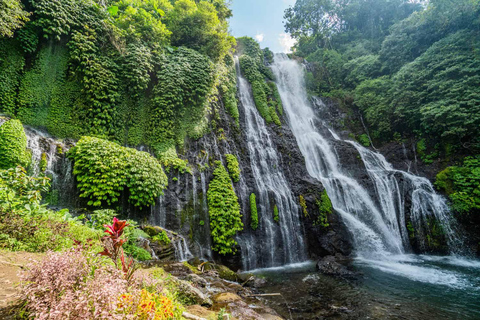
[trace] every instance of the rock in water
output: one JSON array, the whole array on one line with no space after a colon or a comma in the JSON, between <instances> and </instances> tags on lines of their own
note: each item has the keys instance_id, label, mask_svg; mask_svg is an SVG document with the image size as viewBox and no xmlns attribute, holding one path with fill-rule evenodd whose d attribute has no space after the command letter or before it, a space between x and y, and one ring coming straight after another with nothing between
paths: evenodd
<instances>
[{"instance_id":1,"label":"rock in water","mask_svg":"<svg viewBox=\"0 0 480 320\"><path fill-rule=\"evenodd\" d=\"M325 257L318 261L316 266L317 270L324 274L328 275L339 276L352 276L356 274L351 271L343 264L345 260L343 256L338 255L338 256L330 256Z\"/></svg>"}]
</instances>

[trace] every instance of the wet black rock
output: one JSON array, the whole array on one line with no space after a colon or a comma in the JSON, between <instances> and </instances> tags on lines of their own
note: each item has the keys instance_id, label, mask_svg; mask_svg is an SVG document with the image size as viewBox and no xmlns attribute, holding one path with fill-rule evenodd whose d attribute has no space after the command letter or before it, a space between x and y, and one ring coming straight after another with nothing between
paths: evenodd
<instances>
[{"instance_id":1,"label":"wet black rock","mask_svg":"<svg viewBox=\"0 0 480 320\"><path fill-rule=\"evenodd\" d=\"M348 259L342 255L338 254L335 256L327 256L318 261L316 267L318 271L324 274L328 275L346 277L350 277L355 275L355 273L348 269Z\"/></svg>"}]
</instances>

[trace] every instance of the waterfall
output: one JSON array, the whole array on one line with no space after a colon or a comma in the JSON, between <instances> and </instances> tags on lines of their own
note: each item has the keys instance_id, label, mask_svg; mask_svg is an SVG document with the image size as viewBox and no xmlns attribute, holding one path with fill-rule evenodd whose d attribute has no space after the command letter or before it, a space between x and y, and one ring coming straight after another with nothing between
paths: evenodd
<instances>
[{"instance_id":1,"label":"waterfall","mask_svg":"<svg viewBox=\"0 0 480 320\"><path fill-rule=\"evenodd\" d=\"M305 158L308 171L311 176L321 181L325 187L335 209L340 215L352 235L357 255L366 259L381 260L394 255L402 255L410 250L406 223L405 201L408 194L411 198L410 214L415 230L423 230L428 219L433 216L442 224L450 245L453 249L458 242L450 214L444 198L435 193L429 180L402 171L394 170L382 155L367 149L355 142L342 140L317 117L310 105L304 82L304 70L297 62L290 60L284 55L276 55L272 67L288 121L302 153ZM354 148L359 155L375 190L371 193L363 184L352 177L349 166L344 163L345 159L338 156L336 146L344 148Z\"/></svg>"},{"instance_id":2,"label":"waterfall","mask_svg":"<svg viewBox=\"0 0 480 320\"><path fill-rule=\"evenodd\" d=\"M181 261L182 262L192 258L193 256L189 249L189 248L186 241L184 237L180 235L175 236L179 238L175 240L174 239L173 245L175 249L175 257L177 261Z\"/></svg>"},{"instance_id":3,"label":"waterfall","mask_svg":"<svg viewBox=\"0 0 480 320\"><path fill-rule=\"evenodd\" d=\"M166 226L166 217L167 213L166 212L165 201L165 197L166 196L163 195L159 196L155 204L156 205L151 206L151 213L149 218L149 222L150 224L159 226L163 228L167 227Z\"/></svg>"},{"instance_id":4,"label":"waterfall","mask_svg":"<svg viewBox=\"0 0 480 320\"><path fill-rule=\"evenodd\" d=\"M238 59L236 59L240 103L244 116L244 130L247 142L251 168L256 185L255 190L258 210L259 226L257 230L250 232L246 232L239 237L238 241L242 251L243 268L248 270L260 267L271 267L303 261L306 259L306 252L303 231L299 218L299 210L288 182L284 176L278 154L268 132L266 124L256 108L249 83L240 73ZM276 223L273 218L273 213L275 204L278 208L280 221ZM250 221L244 220L245 228L250 228Z\"/></svg>"}]
</instances>

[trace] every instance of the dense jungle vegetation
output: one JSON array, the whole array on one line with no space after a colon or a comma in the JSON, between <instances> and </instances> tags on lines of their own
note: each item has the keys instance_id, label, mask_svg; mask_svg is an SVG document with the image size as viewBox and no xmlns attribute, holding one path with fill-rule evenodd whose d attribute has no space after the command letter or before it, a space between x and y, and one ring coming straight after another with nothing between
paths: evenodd
<instances>
[{"instance_id":1,"label":"dense jungle vegetation","mask_svg":"<svg viewBox=\"0 0 480 320\"><path fill-rule=\"evenodd\" d=\"M388 0L298 0L295 5L285 11L286 29L297 41L293 55L306 59L310 64L306 82L311 94L329 97L340 103L349 112L363 118L368 131L356 137L363 145L371 145L367 133L377 146L391 141L416 140L417 154L424 163L429 164L438 159L442 160L442 166L455 165L439 175L437 185L450 195L456 209L460 212L478 211L480 207L480 182L478 178L480 143L480 3L476 0L438 0L424 1Z\"/></svg>"},{"instance_id":2,"label":"dense jungle vegetation","mask_svg":"<svg viewBox=\"0 0 480 320\"><path fill-rule=\"evenodd\" d=\"M207 105L213 99L220 81L226 82L225 91L229 90L228 81L223 81L228 75L227 63L232 66L230 49L235 45L235 39L228 34L227 18L231 17L231 11L223 0L194 1L140 0L105 1L81 0L53 1L49 0L31 1L8 0L2 2L2 13L12 18L1 19L0 33L0 112L16 117L25 124L47 129L50 134L60 138L79 138L87 134L109 139L128 146L149 145L159 157L173 147L182 145L187 133L191 136L201 136L207 128L203 115L208 111ZM232 115L238 114L236 105L229 104Z\"/></svg>"}]
</instances>

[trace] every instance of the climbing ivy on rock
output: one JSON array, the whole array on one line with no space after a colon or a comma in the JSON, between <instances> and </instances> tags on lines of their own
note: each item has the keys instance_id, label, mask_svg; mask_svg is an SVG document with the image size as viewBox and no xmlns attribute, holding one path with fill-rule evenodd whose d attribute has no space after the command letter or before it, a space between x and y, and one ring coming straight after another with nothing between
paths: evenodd
<instances>
[{"instance_id":1,"label":"climbing ivy on rock","mask_svg":"<svg viewBox=\"0 0 480 320\"><path fill-rule=\"evenodd\" d=\"M215 162L216 167L213 173L214 177L209 184L207 196L209 210L211 234L213 241L212 250L216 251L220 254L224 255L236 252L236 247L237 243L234 238L237 232L243 230L243 226L238 199L233 188L231 180L227 171L220 161Z\"/></svg>"},{"instance_id":2,"label":"climbing ivy on rock","mask_svg":"<svg viewBox=\"0 0 480 320\"><path fill-rule=\"evenodd\" d=\"M260 114L266 121L268 123L272 122L281 127L281 122L278 113L283 114L283 105L282 107L280 96L273 80L273 72L265 65L263 52L260 48L257 42L250 38L239 38L239 52L244 53L239 59L241 71L243 75L250 83L255 104Z\"/></svg>"},{"instance_id":3,"label":"climbing ivy on rock","mask_svg":"<svg viewBox=\"0 0 480 320\"><path fill-rule=\"evenodd\" d=\"M186 136L188 131L201 119L204 111L206 97L213 82L212 65L208 58L191 49L181 47L173 53L165 57L161 63L162 69L157 74L158 82L153 91L154 97L152 101L152 111L150 125L152 133L151 138L151 143L158 152L162 152L170 146L176 143L183 145L183 141Z\"/></svg>"},{"instance_id":4,"label":"climbing ivy on rock","mask_svg":"<svg viewBox=\"0 0 480 320\"><path fill-rule=\"evenodd\" d=\"M90 137L83 137L69 152L69 156L74 162L74 169L73 173L76 177L81 197L89 199L88 205L94 207L109 206L117 204L123 191L128 191L128 200L130 204L139 207L148 206L154 204L157 197L163 194L163 190L167 185L167 178L159 162L149 154L135 149L123 147L115 143L102 139Z\"/></svg>"},{"instance_id":5,"label":"climbing ivy on rock","mask_svg":"<svg viewBox=\"0 0 480 320\"><path fill-rule=\"evenodd\" d=\"M233 182L239 182L240 178L240 169L239 165L238 160L235 155L229 154L225 154L225 159L226 157L228 171L231 178Z\"/></svg>"},{"instance_id":6,"label":"climbing ivy on rock","mask_svg":"<svg viewBox=\"0 0 480 320\"><path fill-rule=\"evenodd\" d=\"M0 169L8 169L16 167L18 165L25 167L27 167L30 162L30 154L27 150L27 138L22 123L18 120L12 119L0 125Z\"/></svg>"}]
</instances>

